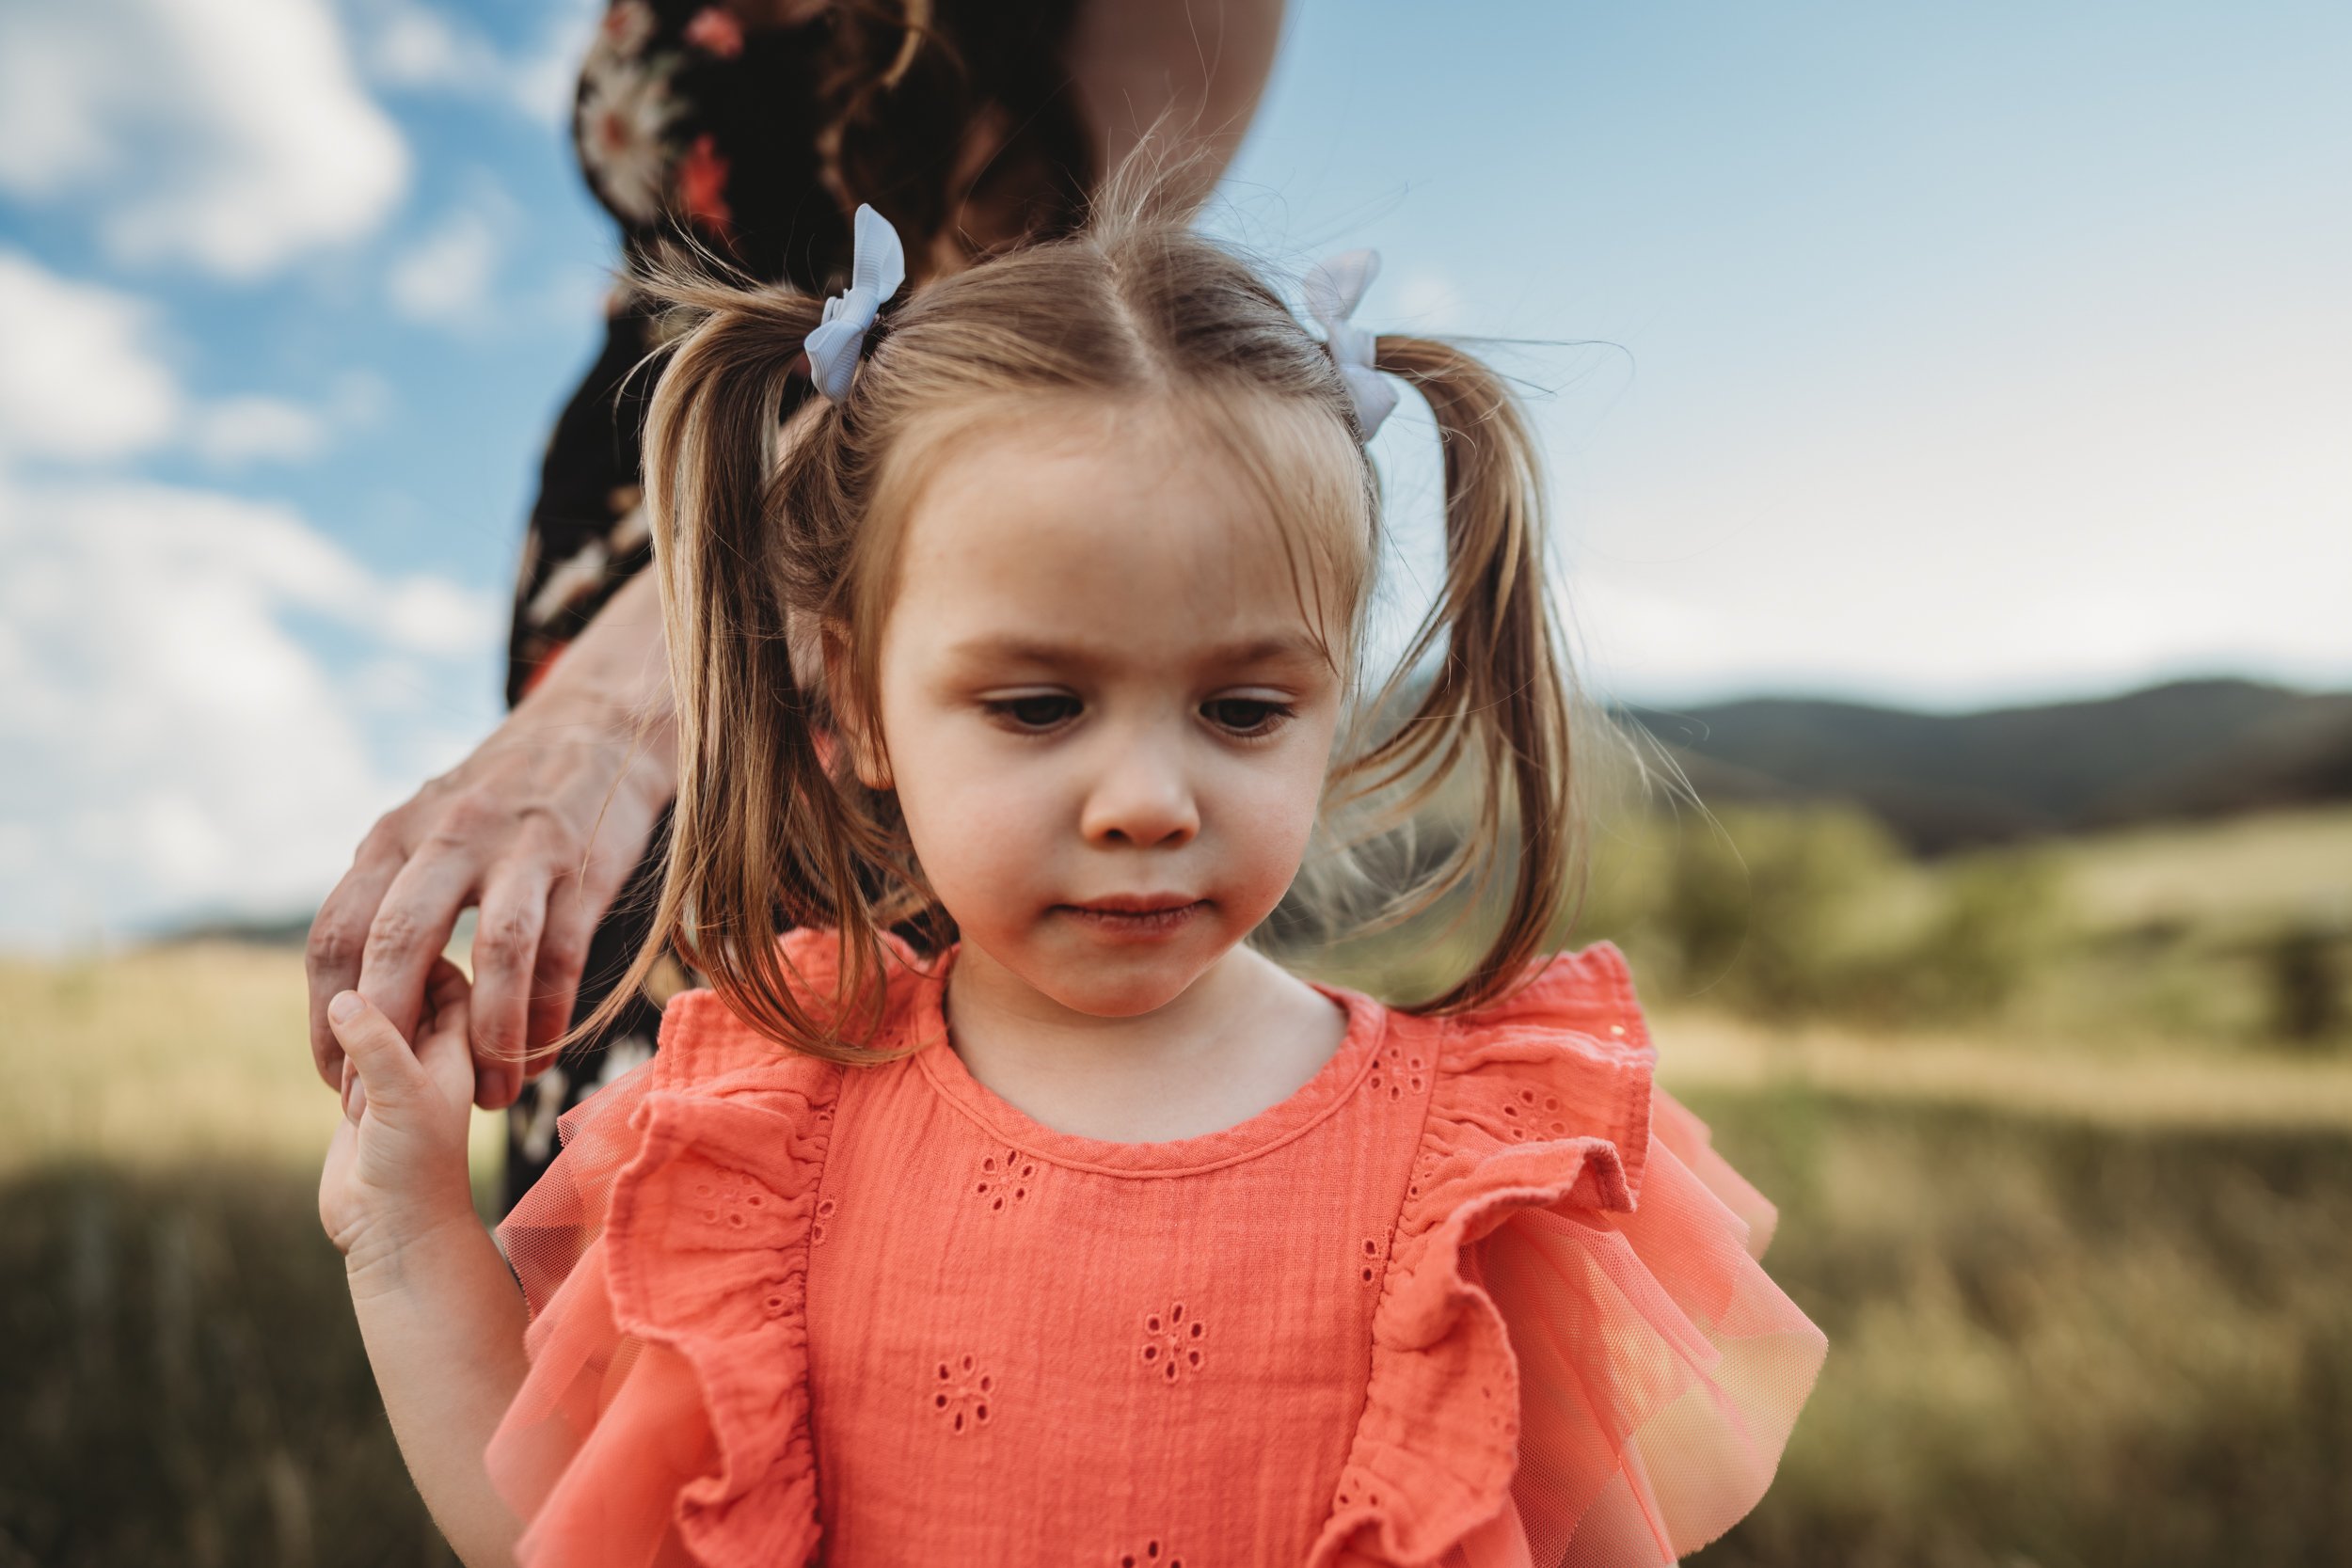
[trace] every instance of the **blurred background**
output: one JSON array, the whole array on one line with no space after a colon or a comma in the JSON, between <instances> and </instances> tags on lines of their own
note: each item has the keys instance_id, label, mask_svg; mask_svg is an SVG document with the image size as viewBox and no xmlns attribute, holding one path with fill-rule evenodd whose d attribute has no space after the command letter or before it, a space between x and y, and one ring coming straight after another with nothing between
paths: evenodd
<instances>
[{"instance_id":1,"label":"blurred background","mask_svg":"<svg viewBox=\"0 0 2352 1568\"><path fill-rule=\"evenodd\" d=\"M1549 448L1562 594L1584 681L1692 784L1598 801L1591 895L1562 942L1619 941L1656 1015L1662 1073L1783 1212L1772 1272L1831 1338L1831 1357L1769 1497L1705 1562L1970 1565L2352 1563L2352 12L2337 5L1426 6L1295 0L1267 100L1208 222L1280 270L1365 244L1386 257L1360 323L1500 340ZM574 166L568 118L598 6L562 0L14 0L0 11L0 1565L448 1561L398 1464L314 1211L315 1168L338 1109L307 1061L300 937L368 825L497 722L516 556L548 426L596 345L614 235ZM1409 409L1375 443L1395 507L1391 615L1410 612L1433 546L1433 438ZM1319 956L1329 974L1409 995L1447 950L1425 931Z\"/></svg>"}]
</instances>

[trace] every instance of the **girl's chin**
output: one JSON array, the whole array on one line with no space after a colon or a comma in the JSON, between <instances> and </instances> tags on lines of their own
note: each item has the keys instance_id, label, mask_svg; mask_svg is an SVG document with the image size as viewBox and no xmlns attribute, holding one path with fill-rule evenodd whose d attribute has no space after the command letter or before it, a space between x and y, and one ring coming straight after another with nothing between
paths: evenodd
<instances>
[{"instance_id":1,"label":"girl's chin","mask_svg":"<svg viewBox=\"0 0 2352 1568\"><path fill-rule=\"evenodd\" d=\"M1131 1018L1152 1012L1180 997L1218 961L1232 944L1200 941L1201 932L1191 939L1171 942L1057 942L1022 967L1023 977L1038 990L1070 1010L1101 1018Z\"/></svg>"},{"instance_id":2,"label":"girl's chin","mask_svg":"<svg viewBox=\"0 0 2352 1568\"><path fill-rule=\"evenodd\" d=\"M1063 912L1059 907L1030 922L1001 932L960 919L964 947L985 955L987 965L1070 1012L1105 1019L1132 1018L1149 1014L1175 1001L1239 947L1248 930L1232 928L1232 911L1219 902L1205 901L1177 920L1157 923L1166 928L1138 935L1138 923L1106 923Z\"/></svg>"}]
</instances>

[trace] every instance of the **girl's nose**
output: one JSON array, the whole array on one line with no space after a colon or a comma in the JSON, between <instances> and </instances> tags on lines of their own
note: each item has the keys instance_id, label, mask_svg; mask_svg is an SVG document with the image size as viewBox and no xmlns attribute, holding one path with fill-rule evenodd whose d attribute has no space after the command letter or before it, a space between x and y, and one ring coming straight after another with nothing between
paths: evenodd
<instances>
[{"instance_id":1,"label":"girl's nose","mask_svg":"<svg viewBox=\"0 0 2352 1568\"><path fill-rule=\"evenodd\" d=\"M1100 774L1082 809L1081 832L1089 842L1147 847L1178 847L1196 837L1200 828L1199 806L1178 756L1146 742L1127 740L1117 743L1108 767Z\"/></svg>"}]
</instances>

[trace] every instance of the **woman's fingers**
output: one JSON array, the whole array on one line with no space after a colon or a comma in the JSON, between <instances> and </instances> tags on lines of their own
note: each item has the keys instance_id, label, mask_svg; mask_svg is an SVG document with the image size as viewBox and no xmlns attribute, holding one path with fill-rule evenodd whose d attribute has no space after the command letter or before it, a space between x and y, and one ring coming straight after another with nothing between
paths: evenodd
<instances>
[{"instance_id":1,"label":"woman's fingers","mask_svg":"<svg viewBox=\"0 0 2352 1568\"><path fill-rule=\"evenodd\" d=\"M527 1070L536 1073L546 1048L568 1029L594 931L610 899L591 907L579 878L565 875L552 883L546 905L546 920L529 989L527 1027L532 1056Z\"/></svg>"},{"instance_id":2,"label":"woman's fingers","mask_svg":"<svg viewBox=\"0 0 2352 1568\"><path fill-rule=\"evenodd\" d=\"M413 1033L423 1007L426 978L448 944L461 911L469 904L481 867L473 839L441 831L427 838L390 882L369 927L356 986L404 1033Z\"/></svg>"},{"instance_id":3,"label":"woman's fingers","mask_svg":"<svg viewBox=\"0 0 2352 1568\"><path fill-rule=\"evenodd\" d=\"M485 1110L501 1110L513 1103L520 1090L531 1037L531 994L548 915L548 871L533 860L513 860L496 871L481 904L472 950L473 968L471 1044L475 1076L474 1101Z\"/></svg>"},{"instance_id":4,"label":"woman's fingers","mask_svg":"<svg viewBox=\"0 0 2352 1568\"><path fill-rule=\"evenodd\" d=\"M310 1034L314 1064L323 1081L334 1087L342 1082L342 1051L326 1013L331 998L358 984L367 934L385 893L407 858L394 816L379 822L360 847L351 867L329 894L313 921L306 944L305 963L309 995Z\"/></svg>"},{"instance_id":5,"label":"woman's fingers","mask_svg":"<svg viewBox=\"0 0 2352 1568\"><path fill-rule=\"evenodd\" d=\"M542 1051L570 1026L595 933L638 863L650 831L599 837L578 874L557 879L547 902L547 918L532 1001L531 1039ZM534 1071L544 1064L535 1058L531 1065Z\"/></svg>"},{"instance_id":6,"label":"woman's fingers","mask_svg":"<svg viewBox=\"0 0 2352 1568\"><path fill-rule=\"evenodd\" d=\"M337 1084L342 1048L325 1013L330 998L357 989L400 1031L412 1032L425 1006L429 979L464 908L484 902L472 1008L474 1099L487 1110L511 1103L533 1065L524 1052L544 1049L566 1030L593 931L665 805L675 775L665 748L641 734L636 720L615 726L612 702L559 697L544 686L467 758L379 822L313 926L309 965L313 1060L325 1082ZM658 614L628 622L615 637L658 636ZM584 668L576 650L565 668Z\"/></svg>"}]
</instances>

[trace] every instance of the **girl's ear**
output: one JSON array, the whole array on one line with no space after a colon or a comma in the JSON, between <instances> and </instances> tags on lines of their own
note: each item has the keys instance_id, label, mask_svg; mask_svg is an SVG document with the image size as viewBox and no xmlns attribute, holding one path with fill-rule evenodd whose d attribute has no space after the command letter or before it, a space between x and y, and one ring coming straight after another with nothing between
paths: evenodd
<instances>
[{"instance_id":1,"label":"girl's ear","mask_svg":"<svg viewBox=\"0 0 2352 1568\"><path fill-rule=\"evenodd\" d=\"M867 715L859 696L854 666L853 640L847 625L830 619L820 626L818 637L826 686L827 705L839 743L847 748L856 778L870 790L886 791L895 786L880 736L869 733Z\"/></svg>"}]
</instances>

